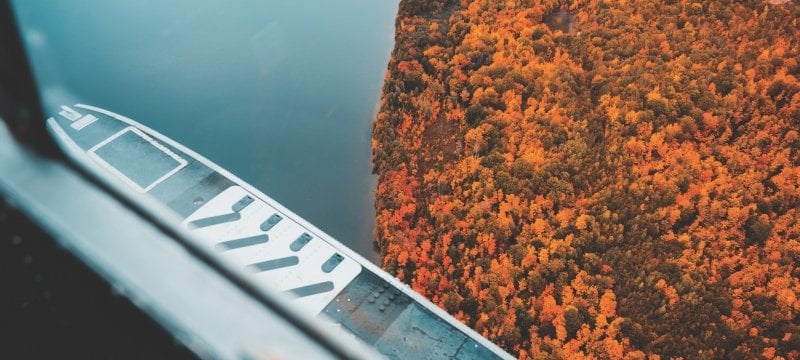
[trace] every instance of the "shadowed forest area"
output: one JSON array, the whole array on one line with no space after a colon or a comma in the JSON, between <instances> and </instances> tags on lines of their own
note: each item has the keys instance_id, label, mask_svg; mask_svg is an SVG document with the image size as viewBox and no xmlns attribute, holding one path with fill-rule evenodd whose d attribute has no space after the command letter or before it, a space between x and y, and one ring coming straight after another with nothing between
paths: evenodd
<instances>
[{"instance_id":1,"label":"shadowed forest area","mask_svg":"<svg viewBox=\"0 0 800 360\"><path fill-rule=\"evenodd\" d=\"M401 0L396 27L396 40L373 133L373 163L378 176L376 237L383 254L383 267L488 338L521 358L646 358L651 357L800 359L800 47L800 5L795 1L693 1Z\"/></svg>"}]
</instances>

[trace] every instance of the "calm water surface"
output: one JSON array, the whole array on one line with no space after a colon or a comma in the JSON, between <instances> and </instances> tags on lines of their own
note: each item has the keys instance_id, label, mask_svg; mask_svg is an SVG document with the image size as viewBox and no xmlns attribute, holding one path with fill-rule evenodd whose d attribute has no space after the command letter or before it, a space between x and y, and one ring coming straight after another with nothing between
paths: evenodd
<instances>
[{"instance_id":1,"label":"calm water surface","mask_svg":"<svg viewBox=\"0 0 800 360\"><path fill-rule=\"evenodd\" d=\"M43 0L39 1L17 0L14 4L46 107L51 114L60 104L85 103L108 109L135 119L197 151L261 190L371 260L378 261L373 242L375 177L371 174L370 130L391 48L398 0L319 0L219 1L201 0L165 1Z\"/></svg>"}]
</instances>

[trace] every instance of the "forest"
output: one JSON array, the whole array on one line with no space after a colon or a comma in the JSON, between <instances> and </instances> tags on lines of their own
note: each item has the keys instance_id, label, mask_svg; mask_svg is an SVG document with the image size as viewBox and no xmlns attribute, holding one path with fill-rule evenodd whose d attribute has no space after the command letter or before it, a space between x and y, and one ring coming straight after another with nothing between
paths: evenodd
<instances>
[{"instance_id":1,"label":"forest","mask_svg":"<svg viewBox=\"0 0 800 360\"><path fill-rule=\"evenodd\" d=\"M800 359L800 65L800 5L797 1L647 0L401 0L396 26L396 38L373 131L373 165L378 178L376 236L385 269L477 331L519 358L657 359L661 358Z\"/></svg>"}]
</instances>

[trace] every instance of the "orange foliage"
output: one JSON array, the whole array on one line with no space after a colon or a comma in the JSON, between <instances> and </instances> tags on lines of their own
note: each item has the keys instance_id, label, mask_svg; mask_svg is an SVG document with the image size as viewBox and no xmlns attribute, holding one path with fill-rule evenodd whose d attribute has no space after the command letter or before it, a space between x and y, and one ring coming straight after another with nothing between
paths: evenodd
<instances>
[{"instance_id":1,"label":"orange foliage","mask_svg":"<svg viewBox=\"0 0 800 360\"><path fill-rule=\"evenodd\" d=\"M374 169L378 176L376 237L384 257L383 266L487 337L523 358L800 358L800 65L800 3L788 2L558 0L500 1L401 0L396 42L373 135Z\"/></svg>"}]
</instances>

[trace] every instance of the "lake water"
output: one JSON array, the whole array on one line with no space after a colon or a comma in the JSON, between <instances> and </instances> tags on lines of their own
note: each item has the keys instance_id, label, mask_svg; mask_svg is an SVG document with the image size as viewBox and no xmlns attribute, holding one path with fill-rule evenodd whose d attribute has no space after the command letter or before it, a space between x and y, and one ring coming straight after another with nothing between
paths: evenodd
<instances>
[{"instance_id":1,"label":"lake water","mask_svg":"<svg viewBox=\"0 0 800 360\"><path fill-rule=\"evenodd\" d=\"M51 112L61 104L86 103L126 115L186 145L242 178L374 262L379 259L373 245L375 177L371 173L370 132L391 50L398 0L326 0L214 1L206 0L160 1L46 0L39 1L13 1L42 94L46 111Z\"/></svg>"}]
</instances>

